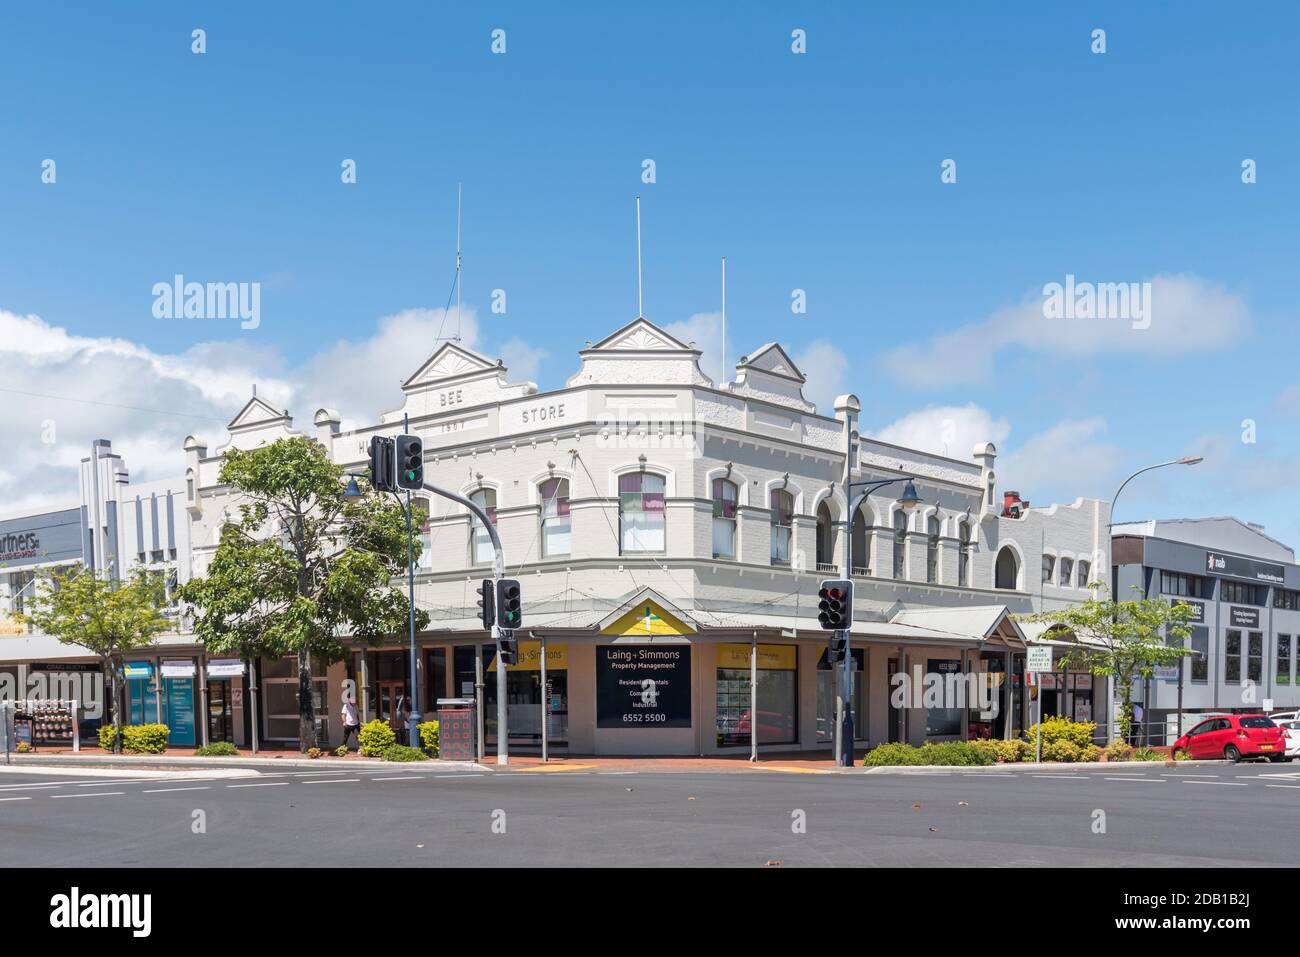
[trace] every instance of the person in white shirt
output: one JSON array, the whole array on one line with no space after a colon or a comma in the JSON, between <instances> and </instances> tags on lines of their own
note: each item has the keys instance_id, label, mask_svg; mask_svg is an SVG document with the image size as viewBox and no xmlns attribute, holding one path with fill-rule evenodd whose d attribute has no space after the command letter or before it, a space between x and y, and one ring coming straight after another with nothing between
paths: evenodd
<instances>
[{"instance_id":1,"label":"person in white shirt","mask_svg":"<svg viewBox=\"0 0 1300 957\"><path fill-rule=\"evenodd\" d=\"M346 748L350 736L357 735L359 744L359 715L356 707L350 696L345 693L342 703L341 714L343 726L343 739L342 744Z\"/></svg>"}]
</instances>

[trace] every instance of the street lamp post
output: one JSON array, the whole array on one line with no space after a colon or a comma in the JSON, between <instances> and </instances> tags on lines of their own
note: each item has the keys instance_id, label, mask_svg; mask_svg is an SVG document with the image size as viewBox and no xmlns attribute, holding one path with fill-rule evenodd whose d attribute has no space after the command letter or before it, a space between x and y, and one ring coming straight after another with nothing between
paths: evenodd
<instances>
[{"instance_id":1,"label":"street lamp post","mask_svg":"<svg viewBox=\"0 0 1300 957\"><path fill-rule=\"evenodd\" d=\"M900 482L908 483L896 503L909 510L922 502L915 489L912 476L902 476L874 482L852 482L854 435L853 422L855 414L860 411L860 404L856 396L847 395L836 398L835 411L844 413L845 456L842 485L845 498L845 543L842 551L841 574L844 579L852 580L853 490L865 487L864 497L881 488ZM852 712L852 664L851 629L843 632L845 655L842 663L831 662L833 673L838 669L835 682L837 689L836 703L837 713L834 747L837 767L851 767L854 738L854 724Z\"/></svg>"},{"instance_id":2,"label":"street lamp post","mask_svg":"<svg viewBox=\"0 0 1300 957\"><path fill-rule=\"evenodd\" d=\"M1177 459L1146 466L1132 473L1121 483L1111 500L1110 514L1112 519L1108 524L1107 556L1110 567L1111 597L1112 603L1118 600L1118 569L1113 560L1113 530L1115 526L1114 517L1118 500L1125 487L1136 477L1147 472L1166 467L1177 465L1190 466L1198 464L1204 460L1202 456L1185 456ZM1116 731L1114 689L1113 679L1108 679L1108 734L1110 741L1114 742ZM1182 685L1180 660L1179 703L1178 724L1181 732L1182 716L1181 690Z\"/></svg>"}]
</instances>

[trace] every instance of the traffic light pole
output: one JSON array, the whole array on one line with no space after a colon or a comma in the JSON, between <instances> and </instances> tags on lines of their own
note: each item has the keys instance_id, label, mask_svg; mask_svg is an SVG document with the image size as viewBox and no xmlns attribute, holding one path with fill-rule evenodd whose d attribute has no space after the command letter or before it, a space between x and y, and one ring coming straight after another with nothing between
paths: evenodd
<instances>
[{"instance_id":1,"label":"traffic light pole","mask_svg":"<svg viewBox=\"0 0 1300 957\"><path fill-rule=\"evenodd\" d=\"M497 765L508 765L507 686L507 670L502 659L502 630L499 625L493 624L492 634L497 653ZM423 490L459 503L471 511L487 531L494 550L494 581L504 577L505 567L503 551L497 530L482 507L468 498L425 482ZM414 605L412 592L412 610Z\"/></svg>"}]
</instances>

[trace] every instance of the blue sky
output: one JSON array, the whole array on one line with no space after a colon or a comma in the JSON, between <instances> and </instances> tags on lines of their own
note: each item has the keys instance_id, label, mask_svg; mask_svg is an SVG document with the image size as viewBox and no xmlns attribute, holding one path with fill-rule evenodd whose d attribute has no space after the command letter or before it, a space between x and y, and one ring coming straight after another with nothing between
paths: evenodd
<instances>
[{"instance_id":1,"label":"blue sky","mask_svg":"<svg viewBox=\"0 0 1300 957\"><path fill-rule=\"evenodd\" d=\"M0 467L0 494L19 505L61 494L91 433L112 438L143 473L176 470L179 441L188 431L216 437L252 381L285 398L302 425L320 403L359 419L396 404L396 383L427 351L450 287L457 183L464 183L464 298L472 343L551 389L577 368L576 350L636 315L633 196L642 195L647 318L695 337L716 358L719 257L727 256L730 357L774 338L806 362L813 398L849 389L864 398L864 431L965 456L974 437L994 438L1006 456L1001 476L1036 503L1110 494L1128 470L1179 454L1206 454L1205 465L1148 476L1126 490L1120 518L1237 513L1300 545L1295 474L1300 461L1295 213L1300 182L1294 6L1269 3L1247 15L1225 4L752 4L556 5L148 3L5 7L0 26L0 313L11 316L0 347L10 389L193 414L170 416L1 392L10 461ZM1071 274L1093 282L1158 282L1151 330L1109 319L1088 328L1052 326L1038 308L1043 285ZM151 287L179 272L191 280L262 283L261 325L154 318ZM807 291L807 314L791 314L792 289ZM357 161L357 184L340 183L342 160ZM191 53L192 29L207 30L207 53ZM496 288L507 292L505 316L487 310ZM794 28L807 30L807 53L791 53ZM957 161L957 183L939 181L944 159ZM1257 161L1258 183L1240 181L1245 158ZM506 54L489 50L494 28L506 30ZM57 161L57 183L40 182L45 158ZM54 420L61 438L42 443L39 424ZM1094 28L1106 30L1106 53L1090 52ZM645 158L656 162L656 183L640 182ZM1244 419L1254 420L1256 442L1242 442Z\"/></svg>"}]
</instances>

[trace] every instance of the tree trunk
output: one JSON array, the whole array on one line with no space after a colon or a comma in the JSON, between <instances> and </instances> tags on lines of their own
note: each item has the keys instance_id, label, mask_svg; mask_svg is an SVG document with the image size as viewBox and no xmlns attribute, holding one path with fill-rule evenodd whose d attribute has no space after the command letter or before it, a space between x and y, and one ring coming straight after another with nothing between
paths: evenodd
<instances>
[{"instance_id":1,"label":"tree trunk","mask_svg":"<svg viewBox=\"0 0 1300 957\"><path fill-rule=\"evenodd\" d=\"M1128 743L1132 729L1132 679L1120 682L1121 702L1119 724L1121 738Z\"/></svg>"},{"instance_id":2,"label":"tree trunk","mask_svg":"<svg viewBox=\"0 0 1300 957\"><path fill-rule=\"evenodd\" d=\"M110 695L110 703L111 715L114 731L112 752L116 754L122 753L122 727L119 700L119 692L117 678L118 668L116 663L111 656L105 659L109 677Z\"/></svg>"},{"instance_id":3,"label":"tree trunk","mask_svg":"<svg viewBox=\"0 0 1300 957\"><path fill-rule=\"evenodd\" d=\"M300 752L305 753L308 749L319 746L316 740L316 729L312 691L313 687L310 652L305 648L298 652L298 665L299 687L298 697L300 708L299 740Z\"/></svg>"}]
</instances>

